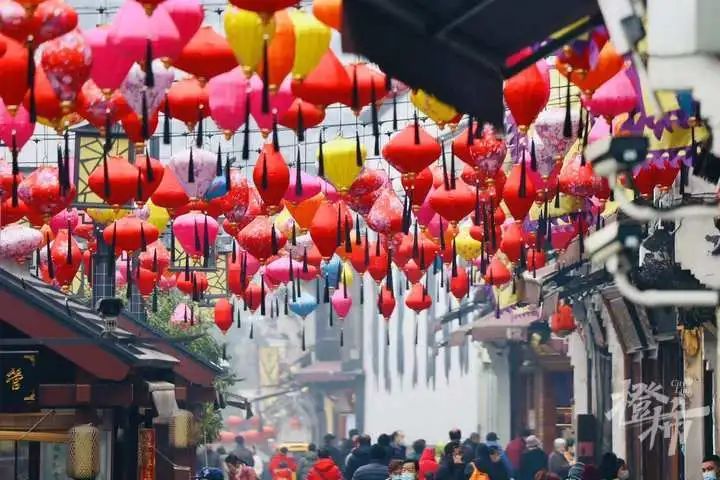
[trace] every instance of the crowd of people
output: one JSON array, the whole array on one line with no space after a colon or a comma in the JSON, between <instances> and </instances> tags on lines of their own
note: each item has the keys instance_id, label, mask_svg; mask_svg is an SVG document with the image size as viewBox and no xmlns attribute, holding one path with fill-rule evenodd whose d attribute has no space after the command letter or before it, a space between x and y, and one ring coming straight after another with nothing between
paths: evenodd
<instances>
[{"instance_id":1,"label":"crowd of people","mask_svg":"<svg viewBox=\"0 0 720 480\"><path fill-rule=\"evenodd\" d=\"M449 440L446 444L431 446L421 439L414 441L408 449L403 431L379 435L374 443L369 435L351 431L349 438L338 444L332 434L325 435L322 446L309 444L306 452L296 458L285 448L280 448L265 466L258 465L258 456L245 446L242 436L236 438L237 447L224 458L224 465L208 465L198 471L200 480L521 480L630 480L631 473L626 462L611 452L605 453L598 464L576 457L572 442L561 438L555 440L552 451L548 454L542 447L540 440L529 429L510 440L503 449L499 436L493 432L488 433L483 442L479 434L473 433L463 441L461 430L455 429L449 432ZM720 473L720 458L714 455L706 458L702 464L703 480L717 480ZM206 451L205 457L209 464L210 458ZM213 456L212 462L221 462Z\"/></svg>"}]
</instances>

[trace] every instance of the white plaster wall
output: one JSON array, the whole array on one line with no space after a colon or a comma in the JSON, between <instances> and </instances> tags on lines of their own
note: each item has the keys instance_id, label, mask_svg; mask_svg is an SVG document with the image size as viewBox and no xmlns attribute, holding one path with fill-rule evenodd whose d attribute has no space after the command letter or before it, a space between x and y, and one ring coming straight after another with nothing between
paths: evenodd
<instances>
[{"instance_id":1,"label":"white plaster wall","mask_svg":"<svg viewBox=\"0 0 720 480\"><path fill-rule=\"evenodd\" d=\"M573 388L574 410L573 418L580 414L587 414L589 411L589 406L587 392L588 373L587 364L587 352L582 337L577 331L568 336L568 354L573 371Z\"/></svg>"},{"instance_id":2,"label":"white plaster wall","mask_svg":"<svg viewBox=\"0 0 720 480\"><path fill-rule=\"evenodd\" d=\"M608 349L611 355L612 381L612 389L613 395L620 394L624 391L625 386L624 382L625 378L624 354L614 329L611 325L607 329ZM626 451L626 427L619 425L623 419L622 415L618 415L613 418L612 435L612 442L613 450L620 458L627 458ZM626 412L624 399L625 395L620 395L620 401L624 404L619 411ZM608 421L606 417L602 420Z\"/></svg>"}]
</instances>

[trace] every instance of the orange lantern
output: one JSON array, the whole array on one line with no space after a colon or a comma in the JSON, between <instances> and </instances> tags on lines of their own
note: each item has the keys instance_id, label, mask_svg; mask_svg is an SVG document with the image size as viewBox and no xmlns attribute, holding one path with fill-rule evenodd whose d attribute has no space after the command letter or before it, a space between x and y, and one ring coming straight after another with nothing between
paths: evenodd
<instances>
[{"instance_id":1,"label":"orange lantern","mask_svg":"<svg viewBox=\"0 0 720 480\"><path fill-rule=\"evenodd\" d=\"M287 11L279 11L274 15L275 27L275 31L270 42L267 47L267 58L260 63L256 69L258 75L262 78L267 80L270 92L274 93L283 81L291 71L294 63L295 41L295 36L293 24ZM268 67L267 77L265 76L263 64L266 60Z\"/></svg>"},{"instance_id":2,"label":"orange lantern","mask_svg":"<svg viewBox=\"0 0 720 480\"><path fill-rule=\"evenodd\" d=\"M573 332L576 328L573 310L571 306L563 303L564 304L559 305L556 311L551 318L551 329L553 333L559 336L564 337Z\"/></svg>"}]
</instances>

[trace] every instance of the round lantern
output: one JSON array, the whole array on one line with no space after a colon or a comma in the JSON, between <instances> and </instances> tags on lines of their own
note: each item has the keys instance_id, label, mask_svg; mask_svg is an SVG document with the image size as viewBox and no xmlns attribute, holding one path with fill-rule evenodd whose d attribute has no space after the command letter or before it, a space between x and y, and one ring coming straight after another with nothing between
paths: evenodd
<instances>
[{"instance_id":1,"label":"round lantern","mask_svg":"<svg viewBox=\"0 0 720 480\"><path fill-rule=\"evenodd\" d=\"M209 115L209 98L207 89L195 78L189 78L175 82L167 91L166 96L167 105L171 117L181 121L192 131L197 123Z\"/></svg>"},{"instance_id":2,"label":"round lantern","mask_svg":"<svg viewBox=\"0 0 720 480\"><path fill-rule=\"evenodd\" d=\"M588 98L582 100L588 110L595 116L603 116L610 125L613 119L621 114L628 113L634 110L638 101L638 96L634 86L628 75L627 70L621 70L616 74L604 83Z\"/></svg>"},{"instance_id":3,"label":"round lantern","mask_svg":"<svg viewBox=\"0 0 720 480\"><path fill-rule=\"evenodd\" d=\"M269 92L275 92L283 81L289 74L293 66L296 48L296 37L293 24L291 17L296 10L290 10L291 14L286 11L280 11L274 14L275 31L272 38L267 45L265 57L257 64L256 69L260 77L268 81ZM264 64L267 64L267 73L265 73L265 68Z\"/></svg>"},{"instance_id":4,"label":"round lantern","mask_svg":"<svg viewBox=\"0 0 720 480\"><path fill-rule=\"evenodd\" d=\"M341 137L337 137L322 146L323 162L325 177L341 194L347 192L359 174L363 167L367 155L367 151L365 145L360 143L355 139L349 139Z\"/></svg>"},{"instance_id":5,"label":"round lantern","mask_svg":"<svg viewBox=\"0 0 720 480\"><path fill-rule=\"evenodd\" d=\"M421 90L413 90L410 95L410 99L413 105L420 111L425 114L438 125L438 127L443 128L448 123L452 121L458 116L458 112L451 106L442 102L432 95L420 89Z\"/></svg>"},{"instance_id":6,"label":"round lantern","mask_svg":"<svg viewBox=\"0 0 720 480\"><path fill-rule=\"evenodd\" d=\"M133 63L131 58L121 55L116 55L115 46L108 43L108 35L112 27L106 25L83 31L86 43L91 49L93 61L90 73L90 77L98 87L107 94L120 87Z\"/></svg>"},{"instance_id":7,"label":"round lantern","mask_svg":"<svg viewBox=\"0 0 720 480\"><path fill-rule=\"evenodd\" d=\"M326 260L332 257L337 247L343 243L345 239L345 229L351 219L347 214L343 216L341 211L339 205L328 202L323 202L317 210L309 230L310 234L315 245Z\"/></svg>"},{"instance_id":8,"label":"round lantern","mask_svg":"<svg viewBox=\"0 0 720 480\"><path fill-rule=\"evenodd\" d=\"M342 0L313 0L313 16L332 28L340 32L342 28Z\"/></svg>"},{"instance_id":9,"label":"round lantern","mask_svg":"<svg viewBox=\"0 0 720 480\"><path fill-rule=\"evenodd\" d=\"M469 290L469 276L466 270L462 267L457 267L457 276L451 276L450 281L450 288L451 292L456 299L460 300L464 298L468 294Z\"/></svg>"},{"instance_id":10,"label":"round lantern","mask_svg":"<svg viewBox=\"0 0 720 480\"><path fill-rule=\"evenodd\" d=\"M178 68L193 75L203 82L223 73L228 72L239 65L227 40L216 32L211 26L202 26L183 49L179 57L175 60L174 65ZM226 12L226 19L229 14Z\"/></svg>"},{"instance_id":11,"label":"round lantern","mask_svg":"<svg viewBox=\"0 0 720 480\"><path fill-rule=\"evenodd\" d=\"M432 299L425 286L419 283L415 283L411 288L406 297L405 303L407 307L414 311L417 315L424 310L427 310L432 304Z\"/></svg>"},{"instance_id":12,"label":"round lantern","mask_svg":"<svg viewBox=\"0 0 720 480\"><path fill-rule=\"evenodd\" d=\"M394 310L396 305L396 301L393 293L385 286L383 286L380 291L378 298L378 309L385 319L385 320L389 320Z\"/></svg>"},{"instance_id":13,"label":"round lantern","mask_svg":"<svg viewBox=\"0 0 720 480\"><path fill-rule=\"evenodd\" d=\"M72 108L76 97L82 86L89 77L92 63L92 51L79 31L75 30L53 40L46 42L42 50L40 62L56 94L61 102L64 111L69 112Z\"/></svg>"},{"instance_id":14,"label":"round lantern","mask_svg":"<svg viewBox=\"0 0 720 480\"><path fill-rule=\"evenodd\" d=\"M498 286L503 285L511 281L512 275L510 271L498 255L496 253L493 257L487 269L484 279L487 285Z\"/></svg>"},{"instance_id":15,"label":"round lantern","mask_svg":"<svg viewBox=\"0 0 720 480\"><path fill-rule=\"evenodd\" d=\"M311 103L297 97L288 110L278 117L279 124L295 131L298 135L298 139L302 141L304 134L304 129L314 127L320 125L325 118L325 110Z\"/></svg>"},{"instance_id":16,"label":"round lantern","mask_svg":"<svg viewBox=\"0 0 720 480\"><path fill-rule=\"evenodd\" d=\"M503 90L505 101L521 133L525 133L529 127L547 104L550 94L550 83L548 69L543 60L526 68L506 81Z\"/></svg>"},{"instance_id":17,"label":"round lantern","mask_svg":"<svg viewBox=\"0 0 720 480\"><path fill-rule=\"evenodd\" d=\"M180 152L172 156L167 166L169 170L173 172L176 178L186 193L190 198L195 200L203 198L210 187L216 176L216 169L217 159L216 154L202 149L193 148Z\"/></svg>"},{"instance_id":18,"label":"round lantern","mask_svg":"<svg viewBox=\"0 0 720 480\"><path fill-rule=\"evenodd\" d=\"M208 82L207 88L209 100L210 114L214 122L223 130L226 140L230 139L235 131L243 125L246 117L247 101L246 89L248 85L247 79L240 66L214 77Z\"/></svg>"},{"instance_id":19,"label":"round lantern","mask_svg":"<svg viewBox=\"0 0 720 480\"><path fill-rule=\"evenodd\" d=\"M11 149L14 141L18 153L27 142L31 138L35 128L35 124L30 121L30 116L28 110L23 106L19 106L13 116L5 106L0 98L0 140Z\"/></svg>"},{"instance_id":20,"label":"round lantern","mask_svg":"<svg viewBox=\"0 0 720 480\"><path fill-rule=\"evenodd\" d=\"M272 144L265 144L261 151L253 171L253 180L258 192L262 199L270 214L277 213L281 208L283 198L288 188L290 180L290 174L289 169L280 151L276 151Z\"/></svg>"},{"instance_id":21,"label":"round lantern","mask_svg":"<svg viewBox=\"0 0 720 480\"><path fill-rule=\"evenodd\" d=\"M215 324L224 335L233 325L233 306L226 298L222 298L217 300L214 307L214 318Z\"/></svg>"},{"instance_id":22,"label":"round lantern","mask_svg":"<svg viewBox=\"0 0 720 480\"><path fill-rule=\"evenodd\" d=\"M473 167L479 180L485 184L492 184L505 159L507 148L504 140L496 135L494 128L490 125L486 123L483 127L479 138L475 138L472 144L468 148L471 161L469 164Z\"/></svg>"},{"instance_id":23,"label":"round lantern","mask_svg":"<svg viewBox=\"0 0 720 480\"><path fill-rule=\"evenodd\" d=\"M250 198L250 189L246 177L240 169L233 167L230 171L231 186L227 194L219 199L226 220L235 225L239 224L244 218L248 210Z\"/></svg>"},{"instance_id":24,"label":"round lantern","mask_svg":"<svg viewBox=\"0 0 720 480\"><path fill-rule=\"evenodd\" d=\"M331 30L313 15L299 10L291 10L290 17L292 21L295 38L294 46L295 48L294 61L292 67L292 74L295 79L303 79L317 67L324 55L329 49L331 38Z\"/></svg>"},{"instance_id":25,"label":"round lantern","mask_svg":"<svg viewBox=\"0 0 720 480\"><path fill-rule=\"evenodd\" d=\"M321 193L318 194L295 205L288 201L285 206L292 216L300 233L307 231L310 227L317 211L324 202L326 197Z\"/></svg>"},{"instance_id":26,"label":"round lantern","mask_svg":"<svg viewBox=\"0 0 720 480\"><path fill-rule=\"evenodd\" d=\"M289 7L294 6L297 2L293 0L231 0L230 3L238 8L252 11L260 14L265 21L269 20L275 12L282 10Z\"/></svg>"},{"instance_id":27,"label":"round lantern","mask_svg":"<svg viewBox=\"0 0 720 480\"><path fill-rule=\"evenodd\" d=\"M40 247L43 241L43 237L39 230L24 225L12 224L2 229L2 234L0 234L0 258L14 260L21 263L27 258L31 256L34 251Z\"/></svg>"},{"instance_id":28,"label":"round lantern","mask_svg":"<svg viewBox=\"0 0 720 480\"><path fill-rule=\"evenodd\" d=\"M403 225L403 205L395 192L391 187L383 188L366 217L366 222L371 229L379 233L390 235L401 232Z\"/></svg>"},{"instance_id":29,"label":"round lantern","mask_svg":"<svg viewBox=\"0 0 720 480\"><path fill-rule=\"evenodd\" d=\"M356 63L345 66L345 68L351 81L351 89L345 93L345 98L340 102L352 109L357 116L361 109L370 104L373 98L380 99L386 94L385 88L386 82L385 75L381 72L369 67L367 63Z\"/></svg>"},{"instance_id":30,"label":"round lantern","mask_svg":"<svg viewBox=\"0 0 720 480\"><path fill-rule=\"evenodd\" d=\"M154 87L150 88L146 86L146 72L136 63L131 67L122 84L120 90L127 103L140 120L146 113L152 117L156 114L160 106L164 100L166 91L170 88L174 80L174 70L167 68L161 61L157 60L152 62L151 66L154 80Z\"/></svg>"},{"instance_id":31,"label":"round lantern","mask_svg":"<svg viewBox=\"0 0 720 480\"><path fill-rule=\"evenodd\" d=\"M265 42L269 43L275 32L275 22L266 22L257 12L246 9L231 7L226 10L224 17L224 27L228 42L237 61L243 68L246 75L251 76L263 58L263 53Z\"/></svg>"},{"instance_id":32,"label":"round lantern","mask_svg":"<svg viewBox=\"0 0 720 480\"><path fill-rule=\"evenodd\" d=\"M456 224L472 212L475 207L476 201L476 195L463 181L456 181L455 188L446 189L444 185L436 189L429 195L429 202L432 209L449 222Z\"/></svg>"},{"instance_id":33,"label":"round lantern","mask_svg":"<svg viewBox=\"0 0 720 480\"><path fill-rule=\"evenodd\" d=\"M288 238L281 232L277 231L269 217L262 215L256 217L253 221L241 230L238 236L238 241L240 245L263 264L272 256L285 246Z\"/></svg>"},{"instance_id":34,"label":"round lantern","mask_svg":"<svg viewBox=\"0 0 720 480\"><path fill-rule=\"evenodd\" d=\"M591 94L621 70L624 64L624 58L617 53L611 42L607 41L602 47L595 60L588 69L575 69L563 62L564 59L559 55L557 59L557 68L560 73L566 76L569 80L580 88L585 94Z\"/></svg>"},{"instance_id":35,"label":"round lantern","mask_svg":"<svg viewBox=\"0 0 720 480\"><path fill-rule=\"evenodd\" d=\"M562 166L559 177L559 187L562 192L570 195L590 198L600 187L601 179L595 173L589 161L583 165L581 156L577 155Z\"/></svg>"},{"instance_id":36,"label":"round lantern","mask_svg":"<svg viewBox=\"0 0 720 480\"><path fill-rule=\"evenodd\" d=\"M138 169L129 163L126 158L117 156L111 156L102 160L88 178L87 182L90 189L98 196L110 205L119 206L127 203L134 198L137 191L138 175Z\"/></svg>"},{"instance_id":37,"label":"round lantern","mask_svg":"<svg viewBox=\"0 0 720 480\"><path fill-rule=\"evenodd\" d=\"M179 182L174 172L168 168L163 175L160 184L151 196L153 204L167 209L171 213L175 209L185 206L188 202L189 198L182 186Z\"/></svg>"},{"instance_id":38,"label":"round lantern","mask_svg":"<svg viewBox=\"0 0 720 480\"><path fill-rule=\"evenodd\" d=\"M106 227L103 231L103 238L108 245L114 245L116 253L123 251L130 252L134 252L144 248L157 240L159 236L159 232L156 227L133 216L126 216L114 222Z\"/></svg>"},{"instance_id":39,"label":"round lantern","mask_svg":"<svg viewBox=\"0 0 720 480\"><path fill-rule=\"evenodd\" d=\"M515 220L520 221L526 216L535 200L537 191L530 177L521 164L515 164L512 168L503 190L503 199L509 211Z\"/></svg>"},{"instance_id":40,"label":"round lantern","mask_svg":"<svg viewBox=\"0 0 720 480\"><path fill-rule=\"evenodd\" d=\"M204 14L202 3L198 0L164 0L158 8L166 11L177 28L180 44L184 47L193 37L202 25Z\"/></svg>"},{"instance_id":41,"label":"round lantern","mask_svg":"<svg viewBox=\"0 0 720 480\"><path fill-rule=\"evenodd\" d=\"M331 305L338 317L342 320L349 314L352 307L352 298L349 294L345 285L343 288L339 288L332 293L331 300Z\"/></svg>"},{"instance_id":42,"label":"round lantern","mask_svg":"<svg viewBox=\"0 0 720 480\"><path fill-rule=\"evenodd\" d=\"M18 197L31 209L49 218L68 206L75 197L76 190L74 185L69 181L70 185L62 186L64 180L59 177L58 167L40 167L36 169L21 182L18 187Z\"/></svg>"},{"instance_id":43,"label":"round lantern","mask_svg":"<svg viewBox=\"0 0 720 480\"><path fill-rule=\"evenodd\" d=\"M441 156L441 147L435 138L429 135L416 121L414 124L408 125L399 132L383 147L382 154L385 159L402 174L410 174L411 178L424 169L428 167Z\"/></svg>"},{"instance_id":44,"label":"round lantern","mask_svg":"<svg viewBox=\"0 0 720 480\"><path fill-rule=\"evenodd\" d=\"M321 59L317 67L313 70L302 80L293 80L292 87L292 94L302 99L315 105L324 107L342 100L352 88L352 82L349 75L342 64L332 50L328 49Z\"/></svg>"},{"instance_id":45,"label":"round lantern","mask_svg":"<svg viewBox=\"0 0 720 480\"><path fill-rule=\"evenodd\" d=\"M61 286L67 286L72 282L82 262L82 253L77 243L67 229L61 229L53 240L48 261L52 261L54 267L55 281Z\"/></svg>"},{"instance_id":46,"label":"round lantern","mask_svg":"<svg viewBox=\"0 0 720 480\"><path fill-rule=\"evenodd\" d=\"M3 56L0 57L0 96L11 113L15 111L18 105L22 103L28 88L27 80L28 54L28 49L20 43L8 37L2 37L2 41L6 46L6 50Z\"/></svg>"},{"instance_id":47,"label":"round lantern","mask_svg":"<svg viewBox=\"0 0 720 480\"><path fill-rule=\"evenodd\" d=\"M566 304L562 304L557 307L557 311L552 315L550 323L551 323L551 329L553 333L561 337L565 337L574 331L576 327L573 310L571 306Z\"/></svg>"},{"instance_id":48,"label":"round lantern","mask_svg":"<svg viewBox=\"0 0 720 480\"><path fill-rule=\"evenodd\" d=\"M202 257L207 258L215 244L218 233L219 227L218 223L214 218L196 211L194 211L177 217L173 222L172 229L175 237L187 254L196 259Z\"/></svg>"},{"instance_id":49,"label":"round lantern","mask_svg":"<svg viewBox=\"0 0 720 480\"><path fill-rule=\"evenodd\" d=\"M207 289L209 285L206 275L202 272L193 271L191 272L178 272L177 277L177 287L180 291L196 300L200 298Z\"/></svg>"}]
</instances>

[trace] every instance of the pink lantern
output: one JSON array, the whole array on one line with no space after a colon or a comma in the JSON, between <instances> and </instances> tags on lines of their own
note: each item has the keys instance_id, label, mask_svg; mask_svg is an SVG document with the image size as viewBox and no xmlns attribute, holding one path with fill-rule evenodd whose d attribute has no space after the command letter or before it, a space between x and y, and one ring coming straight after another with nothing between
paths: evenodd
<instances>
[{"instance_id":1,"label":"pink lantern","mask_svg":"<svg viewBox=\"0 0 720 480\"><path fill-rule=\"evenodd\" d=\"M607 119L609 124L616 116L621 114L631 112L635 107L637 103L637 93L625 69L622 69L595 91L590 98L584 98L583 102L593 115L597 116L601 116Z\"/></svg>"},{"instance_id":2,"label":"pink lantern","mask_svg":"<svg viewBox=\"0 0 720 480\"><path fill-rule=\"evenodd\" d=\"M178 29L175 23L167 10L160 8L156 8L150 17L151 30L152 36L152 56L156 58L172 60L179 56L184 46L181 40ZM146 54L148 52L142 51Z\"/></svg>"},{"instance_id":3,"label":"pink lantern","mask_svg":"<svg viewBox=\"0 0 720 480\"><path fill-rule=\"evenodd\" d=\"M106 25L83 31L84 37L92 52L93 62L90 74L90 78L94 81L97 86L108 93L119 88L122 84L130 69L133 63L133 60L121 55L117 55L114 47L108 44L108 34L110 31L110 27Z\"/></svg>"},{"instance_id":4,"label":"pink lantern","mask_svg":"<svg viewBox=\"0 0 720 480\"><path fill-rule=\"evenodd\" d=\"M44 44L41 56L41 65L54 92L64 107L70 108L80 90L89 77L93 60L92 51L79 30L74 30Z\"/></svg>"},{"instance_id":5,"label":"pink lantern","mask_svg":"<svg viewBox=\"0 0 720 480\"><path fill-rule=\"evenodd\" d=\"M191 319L193 319L193 313L191 309L185 303L181 303L176 306L170 319L171 323L177 327L186 328L190 326Z\"/></svg>"},{"instance_id":6,"label":"pink lantern","mask_svg":"<svg viewBox=\"0 0 720 480\"><path fill-rule=\"evenodd\" d=\"M322 191L322 183L320 178L314 175L309 174L304 171L300 171L300 189L298 189L296 170L292 170L290 177L290 182L287 190L284 196L284 199L294 205L301 203L303 201L313 197Z\"/></svg>"},{"instance_id":7,"label":"pink lantern","mask_svg":"<svg viewBox=\"0 0 720 480\"><path fill-rule=\"evenodd\" d=\"M139 116L143 116L142 102L144 94L146 101L147 111L149 115L155 114L165 97L165 92L169 89L173 82L174 78L174 72L168 68L160 61L156 60L152 64L153 73L155 81L155 87L151 88L147 88L145 84L145 73L139 64L134 64L130 69L120 88L122 94L133 111Z\"/></svg>"},{"instance_id":8,"label":"pink lantern","mask_svg":"<svg viewBox=\"0 0 720 480\"><path fill-rule=\"evenodd\" d=\"M75 208L62 210L51 218L49 225L55 235L61 229L68 229L69 224L71 233L74 232L79 222L79 211Z\"/></svg>"},{"instance_id":9,"label":"pink lantern","mask_svg":"<svg viewBox=\"0 0 720 480\"><path fill-rule=\"evenodd\" d=\"M273 112L277 113L277 118L283 115L291 106L294 100L291 89L292 80L290 75L282 82L276 93L269 93L270 107L269 112L263 114L262 107L263 83L258 75L254 75L250 80L249 84L250 90L250 108L251 114L258 126L265 134L269 133L273 125Z\"/></svg>"},{"instance_id":10,"label":"pink lantern","mask_svg":"<svg viewBox=\"0 0 720 480\"><path fill-rule=\"evenodd\" d=\"M606 138L611 134L610 127L607 121L602 117L597 117L588 135L588 144L592 144L596 141Z\"/></svg>"},{"instance_id":11,"label":"pink lantern","mask_svg":"<svg viewBox=\"0 0 720 480\"><path fill-rule=\"evenodd\" d=\"M531 156L529 152L525 152L519 161L525 162L527 175L528 175L539 194L545 192L555 192L558 181L558 176L561 170L562 164L554 161L540 161L540 158L537 159L537 170L533 171L531 167ZM545 160L547 160L547 157L541 157Z\"/></svg>"},{"instance_id":12,"label":"pink lantern","mask_svg":"<svg viewBox=\"0 0 720 480\"><path fill-rule=\"evenodd\" d=\"M290 273L291 267L293 272L293 278L300 278L301 280L308 281L317 277L318 273L317 267L310 265L307 266L307 272L303 271L303 262L296 260L289 256L284 256L274 260L267 265L265 269L265 277L276 284L290 282Z\"/></svg>"},{"instance_id":13,"label":"pink lantern","mask_svg":"<svg viewBox=\"0 0 720 480\"><path fill-rule=\"evenodd\" d=\"M377 232L390 235L398 233L402 230L403 212L403 205L395 192L392 188L384 188L368 213L366 219L368 226L373 230Z\"/></svg>"},{"instance_id":14,"label":"pink lantern","mask_svg":"<svg viewBox=\"0 0 720 480\"><path fill-rule=\"evenodd\" d=\"M216 166L217 158L215 154L206 150L191 148L191 149L180 152L172 156L167 166L175 175L188 196L192 199L198 199L203 198L205 194L211 186L213 180L216 176ZM192 159L192 169L190 169L191 163Z\"/></svg>"},{"instance_id":15,"label":"pink lantern","mask_svg":"<svg viewBox=\"0 0 720 480\"><path fill-rule=\"evenodd\" d=\"M196 211L193 211L180 216L175 219L172 226L175 237L188 255L196 258L204 256L215 243L218 234L219 226L216 220L210 216Z\"/></svg>"},{"instance_id":16,"label":"pink lantern","mask_svg":"<svg viewBox=\"0 0 720 480\"><path fill-rule=\"evenodd\" d=\"M110 28L107 41L108 45L114 49L113 57L121 56L133 61L140 61L145 58L147 43L157 38L152 21L141 4L133 0L124 2L116 14Z\"/></svg>"},{"instance_id":17,"label":"pink lantern","mask_svg":"<svg viewBox=\"0 0 720 480\"><path fill-rule=\"evenodd\" d=\"M570 195L589 198L602 188L602 179L595 174L589 162L582 166L581 156L578 155L562 166L559 177L560 191Z\"/></svg>"},{"instance_id":18,"label":"pink lantern","mask_svg":"<svg viewBox=\"0 0 720 480\"><path fill-rule=\"evenodd\" d=\"M348 293L344 288L338 288L332 295L331 300L331 304L333 309L340 319L344 319L348 314L352 307L352 299Z\"/></svg>"},{"instance_id":19,"label":"pink lantern","mask_svg":"<svg viewBox=\"0 0 720 480\"><path fill-rule=\"evenodd\" d=\"M425 227L428 225L436 214L430 205L429 199L435 189L431 189L431 190L422 204L415 214L416 214L416 218L419 224Z\"/></svg>"},{"instance_id":20,"label":"pink lantern","mask_svg":"<svg viewBox=\"0 0 720 480\"><path fill-rule=\"evenodd\" d=\"M493 180L503 163L507 150L507 148L504 140L496 135L495 129L489 124L485 124L482 128L480 139L475 139L469 147L470 158L477 174L482 181Z\"/></svg>"},{"instance_id":21,"label":"pink lantern","mask_svg":"<svg viewBox=\"0 0 720 480\"><path fill-rule=\"evenodd\" d=\"M223 130L227 141L243 125L246 117L246 91L248 82L241 66L214 77L208 82L207 86L211 116L212 120Z\"/></svg>"},{"instance_id":22,"label":"pink lantern","mask_svg":"<svg viewBox=\"0 0 720 480\"><path fill-rule=\"evenodd\" d=\"M43 241L43 234L38 230L24 225L16 224L12 224L2 228L2 232L0 235L0 258L5 259L11 259L20 262L31 256L34 251L40 247Z\"/></svg>"},{"instance_id":23,"label":"pink lantern","mask_svg":"<svg viewBox=\"0 0 720 480\"><path fill-rule=\"evenodd\" d=\"M176 275L169 271L167 271L161 275L158 281L158 287L162 292L167 292L175 288L177 283L177 279Z\"/></svg>"},{"instance_id":24,"label":"pink lantern","mask_svg":"<svg viewBox=\"0 0 720 480\"><path fill-rule=\"evenodd\" d=\"M18 106L15 115L11 115L0 98L0 139L7 147L12 148L13 142L13 134L15 137L15 144L18 151L23 147L32 136L36 124L30 122L30 117L28 112L23 105Z\"/></svg>"},{"instance_id":25,"label":"pink lantern","mask_svg":"<svg viewBox=\"0 0 720 480\"><path fill-rule=\"evenodd\" d=\"M186 45L199 29L202 24L204 17L204 12L201 4L199 0L166 0L160 4L156 10L161 9L166 11L174 23L178 32L181 48Z\"/></svg>"},{"instance_id":26,"label":"pink lantern","mask_svg":"<svg viewBox=\"0 0 720 480\"><path fill-rule=\"evenodd\" d=\"M539 114L534 124L535 131L541 142L545 155L557 162L564 157L566 153L575 140L574 135L578 128L579 117L576 111L571 111L571 133L570 137L564 137L565 109L560 107L552 107L544 110Z\"/></svg>"}]
</instances>

